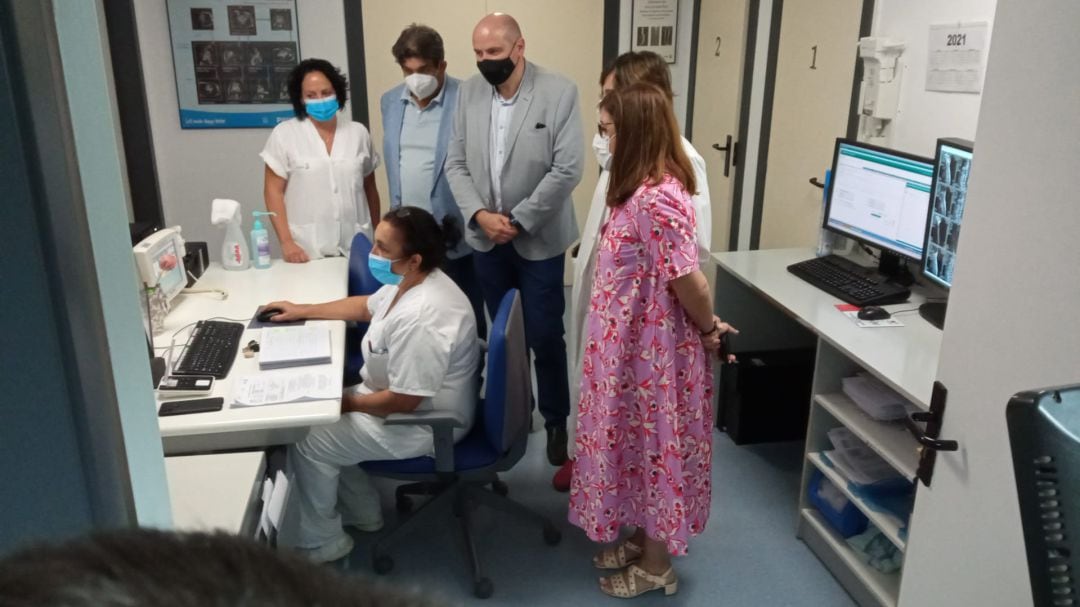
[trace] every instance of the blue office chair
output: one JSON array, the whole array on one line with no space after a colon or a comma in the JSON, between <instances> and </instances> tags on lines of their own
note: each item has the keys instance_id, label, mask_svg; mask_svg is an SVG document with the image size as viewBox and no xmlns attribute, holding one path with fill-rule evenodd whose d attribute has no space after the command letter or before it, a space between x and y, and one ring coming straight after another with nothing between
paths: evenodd
<instances>
[{"instance_id":1,"label":"blue office chair","mask_svg":"<svg viewBox=\"0 0 1080 607\"><path fill-rule=\"evenodd\" d=\"M431 411L407 414L392 414L386 418L385 425L426 425L433 429L435 455L408 459L366 462L360 465L371 475L414 482L397 487L396 508L404 514L413 510L410 495L429 495L433 497L397 526L378 539L372 550L374 571L386 574L395 566L386 549L398 534L423 515L437 510L436 504L450 503L463 531L467 556L474 583L474 594L479 598L489 598L494 590L492 581L482 575L470 529L470 519L477 506L482 505L521 516L541 526L545 543L556 546L561 540L561 534L550 520L507 498L508 488L496 475L511 469L525 453L531 412L531 378L524 332L523 315L518 290L510 290L504 297L493 322L487 355L487 377L486 398L479 401L473 427L467 436L455 445L452 430L464 426L464 420L452 413Z\"/></svg>"},{"instance_id":2,"label":"blue office chair","mask_svg":"<svg viewBox=\"0 0 1080 607\"><path fill-rule=\"evenodd\" d=\"M373 246L364 233L356 233L351 244L349 261L347 294L351 296L364 295L370 295L377 291L381 286L371 273L368 264L368 258ZM359 379L359 373L364 363L361 341L368 327L368 323L349 323L346 330L346 352L344 368L344 377L346 385L357 383Z\"/></svg>"}]
</instances>

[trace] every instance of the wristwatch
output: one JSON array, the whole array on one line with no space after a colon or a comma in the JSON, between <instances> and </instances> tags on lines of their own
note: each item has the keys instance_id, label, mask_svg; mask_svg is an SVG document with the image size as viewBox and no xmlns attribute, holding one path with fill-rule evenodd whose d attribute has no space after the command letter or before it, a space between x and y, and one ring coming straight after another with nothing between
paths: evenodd
<instances>
[{"instance_id":1,"label":"wristwatch","mask_svg":"<svg viewBox=\"0 0 1080 607\"><path fill-rule=\"evenodd\" d=\"M520 222L511 214L510 214L509 218L509 222L512 227L519 231L523 232L525 231Z\"/></svg>"}]
</instances>

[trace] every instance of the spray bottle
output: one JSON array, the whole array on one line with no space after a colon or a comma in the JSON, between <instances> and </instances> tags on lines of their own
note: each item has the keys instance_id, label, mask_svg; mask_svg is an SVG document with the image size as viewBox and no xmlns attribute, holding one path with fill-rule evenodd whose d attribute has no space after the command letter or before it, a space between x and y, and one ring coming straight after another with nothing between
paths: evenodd
<instances>
[{"instance_id":1,"label":"spray bottle","mask_svg":"<svg viewBox=\"0 0 1080 607\"><path fill-rule=\"evenodd\" d=\"M236 200L222 199L213 199L212 204L212 224L217 225L226 225L226 232L222 247L222 266L228 270L244 270L250 266L250 256L247 244L242 234L241 223L240 205Z\"/></svg>"},{"instance_id":2,"label":"spray bottle","mask_svg":"<svg viewBox=\"0 0 1080 607\"><path fill-rule=\"evenodd\" d=\"M259 217L264 216L275 216L277 213L269 212L253 211L254 221L253 227L250 233L251 241L251 249L253 253L253 266L258 269L265 269L270 267L271 263L269 237L268 232L260 221Z\"/></svg>"}]
</instances>

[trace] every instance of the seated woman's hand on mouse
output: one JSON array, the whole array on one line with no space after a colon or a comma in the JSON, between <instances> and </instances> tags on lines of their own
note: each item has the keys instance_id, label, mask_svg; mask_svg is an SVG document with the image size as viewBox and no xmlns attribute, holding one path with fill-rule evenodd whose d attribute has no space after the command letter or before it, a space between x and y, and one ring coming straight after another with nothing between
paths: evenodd
<instances>
[{"instance_id":1,"label":"seated woman's hand on mouse","mask_svg":"<svg viewBox=\"0 0 1080 607\"><path fill-rule=\"evenodd\" d=\"M282 311L269 319L270 322L288 322L305 319L304 310L307 306L306 304L297 304L287 301L276 301L268 303L264 306L263 310L274 308Z\"/></svg>"}]
</instances>

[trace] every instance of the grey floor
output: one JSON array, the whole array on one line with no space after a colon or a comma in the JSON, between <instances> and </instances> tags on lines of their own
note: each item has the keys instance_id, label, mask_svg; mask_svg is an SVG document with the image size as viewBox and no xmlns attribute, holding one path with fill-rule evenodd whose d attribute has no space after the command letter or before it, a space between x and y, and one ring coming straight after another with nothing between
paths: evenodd
<instances>
[{"instance_id":1,"label":"grey floor","mask_svg":"<svg viewBox=\"0 0 1080 607\"><path fill-rule=\"evenodd\" d=\"M845 607L854 603L806 546L794 537L802 445L790 443L738 447L719 431L714 438L714 495L708 529L691 543L690 555L676 560L675 567L680 579L679 593L667 599L658 593L634 600L636 605ZM554 471L544 457L544 433L532 434L529 449L522 461L504 477L510 488L510 496L553 520L563 532L563 542L554 548L544 544L539 529L504 514L481 510L475 528L481 562L495 586L494 596L486 601L475 600L463 553L461 534L449 509L402 535L391 552L397 567L380 580L396 587L417 588L447 603L519 606L624 604L600 593L590 559L597 547L567 521L567 495L553 491L549 482ZM358 575L372 575L369 553L373 535L356 532L357 549L338 566ZM394 522L391 482L380 481L388 525Z\"/></svg>"}]
</instances>

